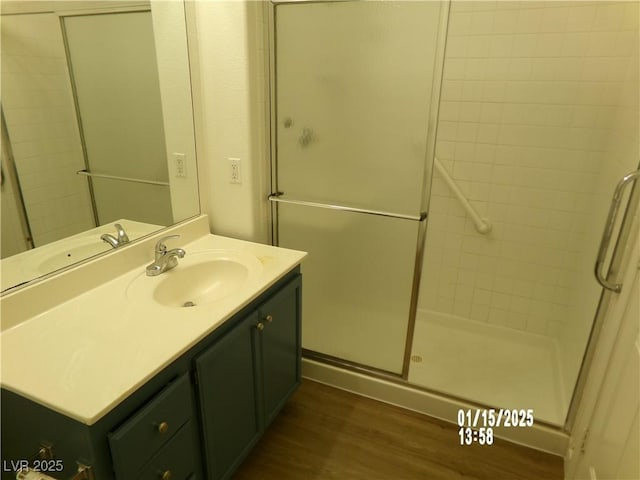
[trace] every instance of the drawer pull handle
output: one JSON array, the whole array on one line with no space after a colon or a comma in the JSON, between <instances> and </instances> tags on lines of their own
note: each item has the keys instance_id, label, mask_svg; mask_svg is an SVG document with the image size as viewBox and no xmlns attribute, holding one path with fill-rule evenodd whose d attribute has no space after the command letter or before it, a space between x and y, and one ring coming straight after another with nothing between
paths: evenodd
<instances>
[{"instance_id":1,"label":"drawer pull handle","mask_svg":"<svg viewBox=\"0 0 640 480\"><path fill-rule=\"evenodd\" d=\"M169 470L165 470L160 476L161 480L170 480L172 476L172 472Z\"/></svg>"},{"instance_id":2,"label":"drawer pull handle","mask_svg":"<svg viewBox=\"0 0 640 480\"><path fill-rule=\"evenodd\" d=\"M158 425L157 430L160 434L163 434L169 431L169 427L168 423L163 421Z\"/></svg>"},{"instance_id":3,"label":"drawer pull handle","mask_svg":"<svg viewBox=\"0 0 640 480\"><path fill-rule=\"evenodd\" d=\"M266 321L270 323L273 321L273 316L269 314L265 318Z\"/></svg>"},{"instance_id":4,"label":"drawer pull handle","mask_svg":"<svg viewBox=\"0 0 640 480\"><path fill-rule=\"evenodd\" d=\"M264 330L264 324L261 322L259 322L256 326L257 329L261 331Z\"/></svg>"}]
</instances>

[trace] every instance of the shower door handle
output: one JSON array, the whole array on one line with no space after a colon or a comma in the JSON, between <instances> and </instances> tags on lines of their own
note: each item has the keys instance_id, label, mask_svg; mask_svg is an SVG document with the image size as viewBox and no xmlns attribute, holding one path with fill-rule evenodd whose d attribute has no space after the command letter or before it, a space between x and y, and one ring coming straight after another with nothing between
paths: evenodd
<instances>
[{"instance_id":1,"label":"shower door handle","mask_svg":"<svg viewBox=\"0 0 640 480\"><path fill-rule=\"evenodd\" d=\"M607 280L605 275L602 270L614 228L623 193L626 187L640 177L640 169L626 175L621 179L616 187L608 214L595 265L595 275L598 282L603 288L610 290L616 293L620 293L623 284L612 283Z\"/></svg>"}]
</instances>

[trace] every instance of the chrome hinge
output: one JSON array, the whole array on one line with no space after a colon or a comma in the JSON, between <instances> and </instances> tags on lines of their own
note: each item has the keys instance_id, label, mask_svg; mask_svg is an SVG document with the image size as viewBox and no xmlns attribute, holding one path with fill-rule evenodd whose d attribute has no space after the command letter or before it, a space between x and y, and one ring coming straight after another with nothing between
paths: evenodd
<instances>
[{"instance_id":1,"label":"chrome hinge","mask_svg":"<svg viewBox=\"0 0 640 480\"><path fill-rule=\"evenodd\" d=\"M580 453L583 454L585 453L586 449L586 443L587 443L590 431L588 427L584 432L582 440L580 447Z\"/></svg>"}]
</instances>

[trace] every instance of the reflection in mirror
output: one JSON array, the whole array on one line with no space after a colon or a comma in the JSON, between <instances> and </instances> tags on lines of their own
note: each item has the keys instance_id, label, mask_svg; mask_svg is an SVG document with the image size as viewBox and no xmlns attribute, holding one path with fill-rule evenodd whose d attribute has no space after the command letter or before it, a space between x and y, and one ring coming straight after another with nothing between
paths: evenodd
<instances>
[{"instance_id":1,"label":"reflection in mirror","mask_svg":"<svg viewBox=\"0 0 640 480\"><path fill-rule=\"evenodd\" d=\"M85 258L117 248L115 223L121 224L131 241L199 213L192 110L184 8L183 2L69 1L3 1L1 21L2 61L1 105L2 115L2 236L0 244L2 292Z\"/></svg>"}]
</instances>

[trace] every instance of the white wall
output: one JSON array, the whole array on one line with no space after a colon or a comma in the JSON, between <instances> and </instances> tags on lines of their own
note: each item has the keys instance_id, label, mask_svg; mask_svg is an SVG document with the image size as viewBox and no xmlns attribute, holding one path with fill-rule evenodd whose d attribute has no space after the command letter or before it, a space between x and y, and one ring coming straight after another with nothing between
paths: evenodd
<instances>
[{"instance_id":1,"label":"white wall","mask_svg":"<svg viewBox=\"0 0 640 480\"><path fill-rule=\"evenodd\" d=\"M198 1L193 4L194 21L197 32L197 76L195 80L200 100L196 107L201 123L197 140L198 160L206 177L201 184L205 189L203 210L209 215L212 232L230 236L264 242L268 241L267 169L266 128L266 93L267 71L265 61L265 22L263 13L266 3L231 1ZM240 158L242 184L229 184L230 167L227 158Z\"/></svg>"},{"instance_id":2,"label":"white wall","mask_svg":"<svg viewBox=\"0 0 640 480\"><path fill-rule=\"evenodd\" d=\"M94 227L90 201L86 178L76 175L76 171L84 168L82 151L58 18L51 13L26 15L2 15L2 55L1 60L2 90L2 104L23 194L35 245L42 245Z\"/></svg>"},{"instance_id":3,"label":"white wall","mask_svg":"<svg viewBox=\"0 0 640 480\"><path fill-rule=\"evenodd\" d=\"M451 7L436 154L477 208L495 224L490 235L480 236L437 174L434 179L419 308L446 312L481 321L557 338L573 327L567 323L575 274L585 253L583 246L585 228L593 222L592 199L603 167L609 160L606 152L613 139L610 127L616 118L619 94L636 41L632 17L637 18L637 4L610 2L454 2Z\"/></svg>"}]
</instances>

